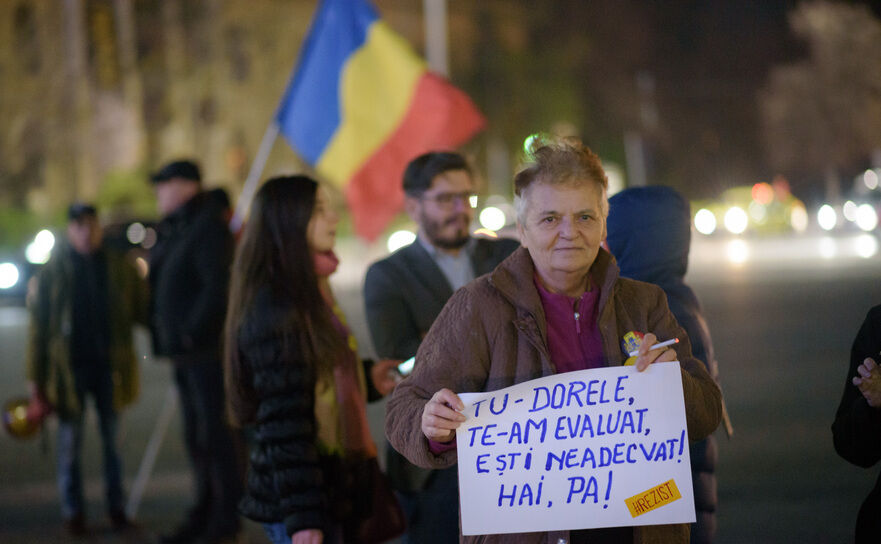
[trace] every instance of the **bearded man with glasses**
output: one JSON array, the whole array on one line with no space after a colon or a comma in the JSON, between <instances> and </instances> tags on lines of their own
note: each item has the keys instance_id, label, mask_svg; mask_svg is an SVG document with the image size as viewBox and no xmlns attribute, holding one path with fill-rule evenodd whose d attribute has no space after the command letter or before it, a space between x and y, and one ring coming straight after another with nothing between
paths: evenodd
<instances>
[{"instance_id":1,"label":"bearded man with glasses","mask_svg":"<svg viewBox=\"0 0 881 544\"><path fill-rule=\"evenodd\" d=\"M453 292L477 277L490 272L520 245L515 240L478 238L470 236L470 227L474 217L475 186L471 168L461 155L448 152L430 152L415 158L404 172L405 209L418 226L417 240L386 258L371 265L366 275L364 292L367 318L375 350L379 358L406 359L414 355L433 322ZM387 472L404 508L408 524L407 532L402 539L402 543L458 543L458 486L456 466L439 471L418 468L391 448L387 448Z\"/></svg>"}]
</instances>

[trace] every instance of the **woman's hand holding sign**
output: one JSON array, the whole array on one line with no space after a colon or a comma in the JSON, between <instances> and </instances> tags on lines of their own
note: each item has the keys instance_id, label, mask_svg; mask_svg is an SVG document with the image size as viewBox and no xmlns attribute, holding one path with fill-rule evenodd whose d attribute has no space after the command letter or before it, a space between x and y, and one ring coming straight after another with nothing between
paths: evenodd
<instances>
[{"instance_id":1,"label":"woman's hand holding sign","mask_svg":"<svg viewBox=\"0 0 881 544\"><path fill-rule=\"evenodd\" d=\"M448 389L444 388L436 392L424 407L422 416L421 429L428 440L440 443L450 442L455 436L455 431L467 418L460 412L464 409L464 405L458 395ZM678 338L659 343L656 336L652 333L646 333L636 354L635 366L638 372L644 371L651 364L658 362L668 362L677 360L677 354L675 350L666 346L678 343Z\"/></svg>"},{"instance_id":2,"label":"woman's hand holding sign","mask_svg":"<svg viewBox=\"0 0 881 544\"><path fill-rule=\"evenodd\" d=\"M455 436L456 429L466 420L465 415L460 412L465 406L457 394L445 388L436 392L424 407L421 426L422 431L428 440L441 443L450 442Z\"/></svg>"}]
</instances>

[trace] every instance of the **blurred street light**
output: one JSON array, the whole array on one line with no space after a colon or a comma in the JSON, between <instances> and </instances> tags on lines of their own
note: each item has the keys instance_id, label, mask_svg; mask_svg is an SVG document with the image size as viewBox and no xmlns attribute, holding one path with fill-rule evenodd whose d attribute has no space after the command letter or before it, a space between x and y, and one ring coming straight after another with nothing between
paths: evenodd
<instances>
[{"instance_id":1,"label":"blurred street light","mask_svg":"<svg viewBox=\"0 0 881 544\"><path fill-rule=\"evenodd\" d=\"M9 262L0 263L0 289L8 289L14 286L18 283L20 275L18 268L14 263Z\"/></svg>"},{"instance_id":2,"label":"blurred street light","mask_svg":"<svg viewBox=\"0 0 881 544\"><path fill-rule=\"evenodd\" d=\"M479 223L485 228L493 231L497 231L503 228L508 223L504 212L499 208L492 206L488 206L481 211L479 215Z\"/></svg>"},{"instance_id":3,"label":"blurred street light","mask_svg":"<svg viewBox=\"0 0 881 544\"><path fill-rule=\"evenodd\" d=\"M413 232L406 230L399 230L390 235L387 241L387 248L390 253L392 253L401 248L414 242L417 236Z\"/></svg>"},{"instance_id":4,"label":"blurred street light","mask_svg":"<svg viewBox=\"0 0 881 544\"><path fill-rule=\"evenodd\" d=\"M868 189L873 190L877 189L879 185L879 181L878 174L874 170L870 169L865 171L863 175L863 181L865 185Z\"/></svg>"},{"instance_id":5,"label":"blurred street light","mask_svg":"<svg viewBox=\"0 0 881 544\"><path fill-rule=\"evenodd\" d=\"M43 229L35 237L33 242L28 245L25 252L26 259L33 264L43 264L47 262L50 256L55 243L55 237L50 230Z\"/></svg>"},{"instance_id":6,"label":"blurred street light","mask_svg":"<svg viewBox=\"0 0 881 544\"><path fill-rule=\"evenodd\" d=\"M128 226L126 231L126 235L128 240L131 244L136 245L140 244L145 241L147 230L143 224L139 222L135 222Z\"/></svg>"}]
</instances>

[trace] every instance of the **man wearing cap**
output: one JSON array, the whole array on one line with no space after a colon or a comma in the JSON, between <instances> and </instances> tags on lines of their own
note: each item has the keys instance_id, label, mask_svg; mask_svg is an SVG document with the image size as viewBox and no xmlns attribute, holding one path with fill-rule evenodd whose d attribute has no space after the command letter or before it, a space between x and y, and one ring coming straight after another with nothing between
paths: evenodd
<instances>
[{"instance_id":1,"label":"man wearing cap","mask_svg":"<svg viewBox=\"0 0 881 544\"><path fill-rule=\"evenodd\" d=\"M184 439L194 474L196 501L179 527L161 539L166 544L215 543L235 540L240 526L236 508L241 494L240 470L232 433L226 423L221 352L221 341L226 307L229 272L233 251L233 239L227 225L229 214L229 200L223 189L203 190L200 170L193 161L183 160L168 163L152 176L159 211L163 218L157 226L158 239L150 254L151 320L155 353L172 361L182 410Z\"/></svg>"},{"instance_id":2,"label":"man wearing cap","mask_svg":"<svg viewBox=\"0 0 881 544\"><path fill-rule=\"evenodd\" d=\"M102 444L105 491L108 512L113 530L122 530L132 526L125 514L121 463L116 444L118 411L136 399L139 391L139 378L133 344L132 327L136 321L146 324L147 306L146 287L133 265L125 256L104 246L102 232L94 206L78 203L69 207L66 242L59 245L39 274L35 294L29 305L31 318L27 354L27 375L32 396L31 411L43 413L53 408L58 415L57 478L65 527L70 534L81 535L86 532L84 495L80 466L84 410L87 397L92 397L98 416Z\"/></svg>"}]
</instances>

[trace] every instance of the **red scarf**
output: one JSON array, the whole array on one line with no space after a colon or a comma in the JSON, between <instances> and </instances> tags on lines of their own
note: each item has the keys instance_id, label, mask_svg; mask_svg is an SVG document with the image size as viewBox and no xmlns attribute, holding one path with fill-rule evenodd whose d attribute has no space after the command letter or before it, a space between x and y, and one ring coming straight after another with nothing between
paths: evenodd
<instances>
[{"instance_id":1,"label":"red scarf","mask_svg":"<svg viewBox=\"0 0 881 544\"><path fill-rule=\"evenodd\" d=\"M376 456L376 449L371 436L366 415L366 400L362 391L358 367L360 361L353 347L354 340L349 329L344 321L344 317L329 293L323 293L330 309L333 324L349 347L334 364L334 379L341 426L341 439L343 448L347 452L364 454L369 457ZM339 260L332 251L314 254L315 271L318 276L324 278L332 274L339 264Z\"/></svg>"},{"instance_id":2,"label":"red scarf","mask_svg":"<svg viewBox=\"0 0 881 544\"><path fill-rule=\"evenodd\" d=\"M336 270L339 264L339 259L332 250L330 250L325 252L313 254L313 261L316 274L320 277L327 277L333 274Z\"/></svg>"}]
</instances>

